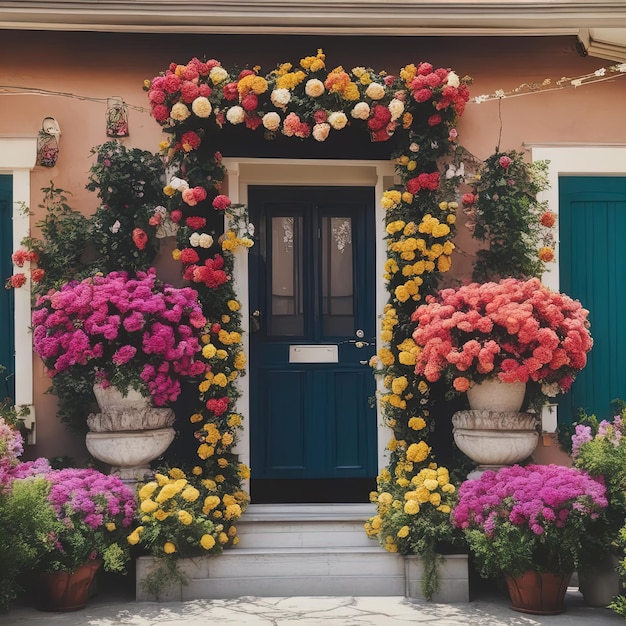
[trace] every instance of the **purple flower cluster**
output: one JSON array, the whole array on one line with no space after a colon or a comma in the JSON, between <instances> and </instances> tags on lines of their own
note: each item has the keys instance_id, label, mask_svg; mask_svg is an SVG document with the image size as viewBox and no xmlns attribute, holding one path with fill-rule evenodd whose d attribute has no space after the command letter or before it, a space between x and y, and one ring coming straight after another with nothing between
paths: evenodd
<instances>
[{"instance_id":1,"label":"purple flower cluster","mask_svg":"<svg viewBox=\"0 0 626 626\"><path fill-rule=\"evenodd\" d=\"M523 467L516 465L501 469L497 472L487 471L479 479L464 481L459 490L459 501L452 515L453 524L462 529L480 529L488 536L492 536L500 524L509 522L518 527L526 528L534 535L541 535L552 530L565 528L573 511L580 517L597 518L600 511L608 505L604 485L590 477L586 472L573 468L555 465L531 465Z\"/></svg>"},{"instance_id":2,"label":"purple flower cluster","mask_svg":"<svg viewBox=\"0 0 626 626\"><path fill-rule=\"evenodd\" d=\"M38 300L32 317L34 349L40 355L51 376L81 366L93 373L94 381L106 385L132 382L149 392L155 405L162 406L176 399L180 393L180 377L201 375L206 369L205 361L196 358L201 349L200 338L206 323L196 291L190 288L179 289L160 283L152 269L133 278L124 272L115 272L64 285L62 289L43 296Z\"/></svg>"},{"instance_id":3,"label":"purple flower cluster","mask_svg":"<svg viewBox=\"0 0 626 626\"><path fill-rule=\"evenodd\" d=\"M118 477L104 474L93 469L84 469L68 468L48 472L45 476L51 486L48 498L58 515L70 527L81 521L93 530L104 530L106 524L111 522L126 529L131 525L136 508L134 492Z\"/></svg>"}]
</instances>

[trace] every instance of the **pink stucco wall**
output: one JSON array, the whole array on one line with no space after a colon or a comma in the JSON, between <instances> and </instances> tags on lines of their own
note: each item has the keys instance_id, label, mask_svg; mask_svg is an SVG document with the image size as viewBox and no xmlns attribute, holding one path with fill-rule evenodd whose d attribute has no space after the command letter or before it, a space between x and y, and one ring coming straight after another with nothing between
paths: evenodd
<instances>
[{"instance_id":1,"label":"pink stucco wall","mask_svg":"<svg viewBox=\"0 0 626 626\"><path fill-rule=\"evenodd\" d=\"M406 63L427 61L473 77L472 95L489 94L498 89L509 91L523 84L583 75L612 63L578 54L575 37L414 38L410 37L321 37L176 35L130 35L95 33L0 32L0 85L25 93L10 95L0 92L0 135L35 136L45 116L56 117L62 130L59 160L54 168L35 167L31 177L33 223L40 219L36 208L42 198L39 190L53 180L56 186L72 192L70 205L89 214L97 207L96 195L85 190L90 163L90 148L105 142L105 104L90 99L120 96L128 103L146 110L130 110L130 137L124 139L125 145L155 151L163 133L149 113L142 83L167 68L170 62L185 63L194 56L219 59L225 67L261 65L264 74L283 61L295 62L323 47L328 68L363 66L395 73ZM477 104L471 102L458 126L460 142L481 160L490 154L498 143L502 118L500 149L521 149L524 145L542 143L597 144L626 142L624 107L626 100L626 78L620 77L602 83ZM38 441L28 454L51 456L84 454L81 442L56 421L54 397L43 395L46 383L40 362L35 364ZM458 276L468 275L474 244L465 229L459 228L454 272ZM74 97L34 94L33 89L67 93ZM538 451L544 462L556 449L554 444Z\"/></svg>"}]
</instances>

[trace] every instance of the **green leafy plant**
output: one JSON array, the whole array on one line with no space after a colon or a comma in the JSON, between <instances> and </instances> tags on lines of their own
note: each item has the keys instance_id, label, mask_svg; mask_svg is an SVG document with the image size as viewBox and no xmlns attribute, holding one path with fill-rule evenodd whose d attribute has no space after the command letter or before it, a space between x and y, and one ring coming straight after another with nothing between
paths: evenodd
<instances>
[{"instance_id":1,"label":"green leafy plant","mask_svg":"<svg viewBox=\"0 0 626 626\"><path fill-rule=\"evenodd\" d=\"M22 574L33 570L46 554L52 550L54 545L52 538L54 534L62 530L62 525L53 509L47 502L48 484L44 479L14 480L10 487L0 484L0 610L7 610L9 603L23 590L20 583Z\"/></svg>"},{"instance_id":2,"label":"green leafy plant","mask_svg":"<svg viewBox=\"0 0 626 626\"><path fill-rule=\"evenodd\" d=\"M158 598L163 585L174 582L186 583L186 578L178 566L177 559L218 554L225 548L238 542L235 523L247 506L248 496L239 488L231 490L231 483L219 483L211 479L201 479L202 469L198 466L187 475L181 468L163 469L167 473L156 472L153 479L138 485L139 508L138 513L138 525L128 537L130 545L136 545L156 558L156 563L142 584L147 592Z\"/></svg>"},{"instance_id":3,"label":"green leafy plant","mask_svg":"<svg viewBox=\"0 0 626 626\"><path fill-rule=\"evenodd\" d=\"M612 421L603 420L598 422L594 415L585 421L591 424L582 423L577 425L572 440L572 457L574 466L585 471L605 484L608 506L594 523L593 528L585 542L585 550L583 554L583 564L594 564L601 553L609 551L623 557L623 550L618 546L619 530L626 525L626 435L623 421L626 416L626 411L622 410L621 414L615 415Z\"/></svg>"},{"instance_id":4,"label":"green leafy plant","mask_svg":"<svg viewBox=\"0 0 626 626\"><path fill-rule=\"evenodd\" d=\"M554 260L553 245L554 238L550 230L555 220L555 215L547 209L547 202L538 202L537 195L548 188L547 175L548 161L526 162L523 153L514 151L502 152L498 149L484 161L477 176L470 184L472 192L464 195L462 200L467 218L466 224L472 232L474 238L487 246L478 251L472 278L479 283L508 277L523 278L540 277L545 269L545 263Z\"/></svg>"},{"instance_id":5,"label":"green leafy plant","mask_svg":"<svg viewBox=\"0 0 626 626\"><path fill-rule=\"evenodd\" d=\"M409 555L420 555L424 566L424 575L421 581L423 596L430 600L439 589L439 565L442 559L440 552L444 544L463 546L462 535L451 523L450 514L456 502L457 489L446 468L433 463L413 475L413 461L418 462L430 451L424 442L411 444L406 452L408 461L396 465L395 476L384 468L378 478L378 490L370 495L377 508L377 515L369 519L365 525L367 535L378 540L381 545L389 551Z\"/></svg>"},{"instance_id":6,"label":"green leafy plant","mask_svg":"<svg viewBox=\"0 0 626 626\"><path fill-rule=\"evenodd\" d=\"M531 465L522 467L518 465L503 468L497 471L486 471L477 479L465 481L459 488L459 500L451 515L455 526L462 529L481 576L489 578L504 574L514 576L530 571L570 574L578 565L585 541L592 529L595 519L608 506L604 486L581 469L555 465Z\"/></svg>"}]
</instances>

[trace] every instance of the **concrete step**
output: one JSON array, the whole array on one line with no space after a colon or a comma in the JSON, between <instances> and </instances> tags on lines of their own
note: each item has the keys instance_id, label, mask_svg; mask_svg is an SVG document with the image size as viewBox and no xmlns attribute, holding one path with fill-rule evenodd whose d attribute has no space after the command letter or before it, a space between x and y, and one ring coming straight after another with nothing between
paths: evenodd
<instances>
[{"instance_id":1,"label":"concrete step","mask_svg":"<svg viewBox=\"0 0 626 626\"><path fill-rule=\"evenodd\" d=\"M370 547L376 545L364 532L364 522L376 512L373 505L355 505L291 505L287 507L280 505L251 505L244 514L237 524L238 534L240 541L235 550L247 548L263 548L267 549L296 547L305 548L334 547Z\"/></svg>"}]
</instances>

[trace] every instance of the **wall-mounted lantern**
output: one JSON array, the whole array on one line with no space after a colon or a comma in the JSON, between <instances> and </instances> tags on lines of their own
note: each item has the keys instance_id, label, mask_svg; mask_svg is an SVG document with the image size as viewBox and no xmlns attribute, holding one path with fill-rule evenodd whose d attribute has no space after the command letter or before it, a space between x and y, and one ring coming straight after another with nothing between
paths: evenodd
<instances>
[{"instance_id":1,"label":"wall-mounted lantern","mask_svg":"<svg viewBox=\"0 0 626 626\"><path fill-rule=\"evenodd\" d=\"M42 123L42 129L38 132L37 151L37 165L48 167L55 167L59 153L59 143L61 132L58 122L54 117L45 117Z\"/></svg>"},{"instance_id":2,"label":"wall-mounted lantern","mask_svg":"<svg viewBox=\"0 0 626 626\"><path fill-rule=\"evenodd\" d=\"M129 135L128 114L128 108L125 102L119 97L107 98L106 121L106 133L107 137L125 137Z\"/></svg>"}]
</instances>

